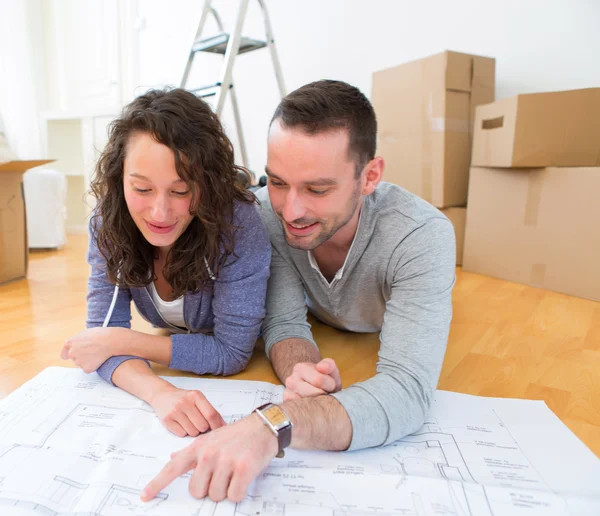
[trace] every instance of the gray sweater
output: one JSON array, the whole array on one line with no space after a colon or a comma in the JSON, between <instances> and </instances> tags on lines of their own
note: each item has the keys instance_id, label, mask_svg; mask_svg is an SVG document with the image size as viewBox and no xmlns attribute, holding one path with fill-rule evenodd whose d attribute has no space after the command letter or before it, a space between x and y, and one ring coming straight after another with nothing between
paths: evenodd
<instances>
[{"instance_id":1,"label":"gray sweater","mask_svg":"<svg viewBox=\"0 0 600 516\"><path fill-rule=\"evenodd\" d=\"M271 275L268 284L266 316L262 328L267 355L275 343L288 338L300 338L315 344L307 320L307 309L318 319L333 327L354 332L380 332L380 347L376 376L351 386L334 395L348 412L353 428L351 450L387 444L419 429L428 411L438 381L447 342L452 312L451 294L455 279L455 238L453 226L441 212L423 200L396 185L381 183L373 194L364 200L356 235L342 269L329 284L308 252L292 248L286 243L281 225L272 210L266 187L259 191L260 211L270 236L272 247Z\"/></svg>"}]
</instances>

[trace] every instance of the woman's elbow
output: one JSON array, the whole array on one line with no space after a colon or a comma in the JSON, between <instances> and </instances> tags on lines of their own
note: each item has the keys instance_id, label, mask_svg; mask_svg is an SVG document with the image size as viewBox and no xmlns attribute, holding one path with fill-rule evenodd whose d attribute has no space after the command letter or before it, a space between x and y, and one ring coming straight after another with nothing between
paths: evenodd
<instances>
[{"instance_id":1,"label":"woman's elbow","mask_svg":"<svg viewBox=\"0 0 600 516\"><path fill-rule=\"evenodd\" d=\"M223 369L223 376L230 376L242 372L247 366L251 357L251 353L245 353L243 354L234 356L230 355L225 361Z\"/></svg>"}]
</instances>

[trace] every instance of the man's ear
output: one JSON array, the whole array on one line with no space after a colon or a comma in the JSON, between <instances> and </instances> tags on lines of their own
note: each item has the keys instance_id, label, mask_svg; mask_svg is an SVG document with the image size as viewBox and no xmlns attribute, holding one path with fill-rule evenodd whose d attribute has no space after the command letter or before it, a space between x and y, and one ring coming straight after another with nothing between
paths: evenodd
<instances>
[{"instance_id":1,"label":"man's ear","mask_svg":"<svg viewBox=\"0 0 600 516\"><path fill-rule=\"evenodd\" d=\"M381 157L376 157L369 161L363 170L363 178L364 184L362 190L362 195L370 195L375 190L382 178L384 170L384 159Z\"/></svg>"}]
</instances>

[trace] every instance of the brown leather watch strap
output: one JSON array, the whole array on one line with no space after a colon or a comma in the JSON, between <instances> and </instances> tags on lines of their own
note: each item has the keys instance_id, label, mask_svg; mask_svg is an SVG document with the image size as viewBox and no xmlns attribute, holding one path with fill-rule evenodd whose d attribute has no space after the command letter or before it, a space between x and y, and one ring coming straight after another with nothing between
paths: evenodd
<instances>
[{"instance_id":1,"label":"brown leather watch strap","mask_svg":"<svg viewBox=\"0 0 600 516\"><path fill-rule=\"evenodd\" d=\"M261 418L266 426L274 433L278 440L278 452L276 457L280 458L284 456L284 449L288 447L291 443L293 424L283 409L278 405L271 403L267 403L258 407L254 410ZM264 412L265 409L269 409L271 406L277 409L277 411L285 418L283 422L284 424L280 421L273 420L268 417L268 410Z\"/></svg>"}]
</instances>

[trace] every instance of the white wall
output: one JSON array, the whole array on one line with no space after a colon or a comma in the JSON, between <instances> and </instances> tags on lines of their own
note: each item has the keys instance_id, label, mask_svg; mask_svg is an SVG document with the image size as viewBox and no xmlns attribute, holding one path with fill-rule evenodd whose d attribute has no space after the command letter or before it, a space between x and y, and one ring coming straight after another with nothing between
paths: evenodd
<instances>
[{"instance_id":1,"label":"white wall","mask_svg":"<svg viewBox=\"0 0 600 516\"><path fill-rule=\"evenodd\" d=\"M333 78L348 81L370 94L372 72L447 49L497 57L497 99L526 92L600 86L600 0L267 0L288 92L317 78ZM22 156L34 156L40 147L35 113L45 109L71 109L82 99L66 98L80 75L84 98L95 100L91 109L98 109L94 88L111 86L110 103L114 103L114 81L119 82L121 103L150 87L179 84L202 7L202 0L173 0L167 4L160 0L0 0L0 110L12 127L13 143ZM238 57L234 71L252 170L261 173L266 159L266 129L279 97L267 49ZM219 79L220 56L201 56L188 85L203 84ZM251 0L245 34L261 37L263 29L258 3ZM233 23L238 0L214 0L225 22ZM75 56L86 59L72 44L78 37L91 52L88 61L78 64ZM231 139L236 140L229 102L223 118ZM77 10L66 19L60 12L77 4ZM46 75L40 79L40 70L45 63ZM66 47L67 55L55 55ZM109 58L120 62L112 63L102 61Z\"/></svg>"},{"instance_id":2,"label":"white wall","mask_svg":"<svg viewBox=\"0 0 600 516\"><path fill-rule=\"evenodd\" d=\"M22 159L39 159L42 154L42 145L38 114L45 102L44 77L44 64L42 18L42 0L0 0L0 116L4 121L4 126L9 144L16 155Z\"/></svg>"},{"instance_id":3,"label":"white wall","mask_svg":"<svg viewBox=\"0 0 600 516\"><path fill-rule=\"evenodd\" d=\"M305 83L322 78L340 79L352 83L370 95L372 72L447 49L495 57L497 61L497 99L521 93L600 86L600 0L266 0L269 10L287 89L291 91ZM168 13L159 0L139 1L139 82L144 86L179 83L203 3L196 0L179 0L170 3ZM271 115L278 102L278 94L267 49L240 56L234 68L251 168L258 173L263 170L266 158L266 130ZM251 2L246 31L251 35L260 35L263 29L256 2ZM205 56L205 77L196 77L198 83L211 82L218 74L218 57ZM214 2L225 21L233 22L237 1L222 0ZM230 113L225 113L224 119L233 140L235 135Z\"/></svg>"},{"instance_id":4,"label":"white wall","mask_svg":"<svg viewBox=\"0 0 600 516\"><path fill-rule=\"evenodd\" d=\"M120 56L118 22L119 16L119 0L43 0L44 34L44 45L48 94L46 100L45 111L81 111L94 112L120 104Z\"/></svg>"}]
</instances>

